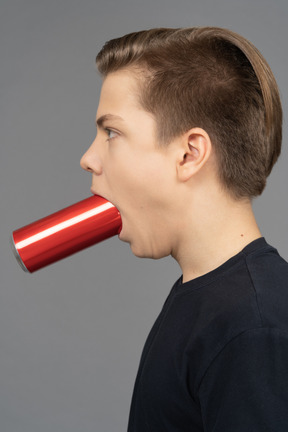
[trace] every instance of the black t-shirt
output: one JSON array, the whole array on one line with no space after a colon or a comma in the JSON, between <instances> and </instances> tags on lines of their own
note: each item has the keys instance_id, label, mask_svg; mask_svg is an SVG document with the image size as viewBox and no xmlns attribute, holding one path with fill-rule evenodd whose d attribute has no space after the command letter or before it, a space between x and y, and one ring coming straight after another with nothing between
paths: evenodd
<instances>
[{"instance_id":1,"label":"black t-shirt","mask_svg":"<svg viewBox=\"0 0 288 432\"><path fill-rule=\"evenodd\" d=\"M129 421L128 432L273 432L288 432L288 263L281 258L276 250L267 244L263 237L252 242L238 254L216 269L205 275L185 283L180 278L173 287L149 335L143 350L133 395Z\"/></svg>"}]
</instances>

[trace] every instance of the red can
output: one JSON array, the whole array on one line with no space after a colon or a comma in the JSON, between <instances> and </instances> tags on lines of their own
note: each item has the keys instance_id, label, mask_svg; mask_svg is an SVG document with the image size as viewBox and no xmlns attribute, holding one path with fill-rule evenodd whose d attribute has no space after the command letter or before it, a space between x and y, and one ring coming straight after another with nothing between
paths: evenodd
<instances>
[{"instance_id":1,"label":"red can","mask_svg":"<svg viewBox=\"0 0 288 432\"><path fill-rule=\"evenodd\" d=\"M12 247L17 260L24 270L31 273L37 270L62 259L79 251L102 241L120 233L122 225L120 213L114 205L102 197L94 195L39 220L14 231L13 232L11 238Z\"/></svg>"}]
</instances>

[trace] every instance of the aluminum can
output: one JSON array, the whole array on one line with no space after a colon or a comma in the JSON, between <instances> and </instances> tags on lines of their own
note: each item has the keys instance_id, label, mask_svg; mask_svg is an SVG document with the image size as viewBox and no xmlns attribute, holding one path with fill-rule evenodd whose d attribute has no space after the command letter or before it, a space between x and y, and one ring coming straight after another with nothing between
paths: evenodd
<instances>
[{"instance_id":1,"label":"aluminum can","mask_svg":"<svg viewBox=\"0 0 288 432\"><path fill-rule=\"evenodd\" d=\"M11 236L11 243L15 257L23 270L31 273L53 263L84 249L120 233L122 225L121 217L117 208L111 203L99 195L94 195L52 214L14 231Z\"/></svg>"}]
</instances>

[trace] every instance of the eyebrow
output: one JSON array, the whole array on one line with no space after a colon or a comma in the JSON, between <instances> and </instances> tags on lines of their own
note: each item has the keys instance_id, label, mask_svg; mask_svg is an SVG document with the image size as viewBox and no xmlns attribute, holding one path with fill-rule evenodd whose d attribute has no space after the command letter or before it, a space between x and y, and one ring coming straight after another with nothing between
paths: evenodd
<instances>
[{"instance_id":1,"label":"eyebrow","mask_svg":"<svg viewBox=\"0 0 288 432\"><path fill-rule=\"evenodd\" d=\"M114 120L119 120L123 121L123 119L119 116L111 114L106 114L96 119L95 124L96 127L103 128L103 124L105 121Z\"/></svg>"}]
</instances>

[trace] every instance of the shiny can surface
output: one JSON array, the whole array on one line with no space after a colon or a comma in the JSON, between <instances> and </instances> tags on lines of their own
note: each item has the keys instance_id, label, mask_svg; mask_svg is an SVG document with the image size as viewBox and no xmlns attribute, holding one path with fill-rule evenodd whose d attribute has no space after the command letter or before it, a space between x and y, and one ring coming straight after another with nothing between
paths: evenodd
<instances>
[{"instance_id":1,"label":"shiny can surface","mask_svg":"<svg viewBox=\"0 0 288 432\"><path fill-rule=\"evenodd\" d=\"M120 213L114 205L102 197L94 195L41 219L14 231L11 237L11 242L16 259L24 270L31 273L41 268L51 264L88 247L120 233L122 225Z\"/></svg>"}]
</instances>

